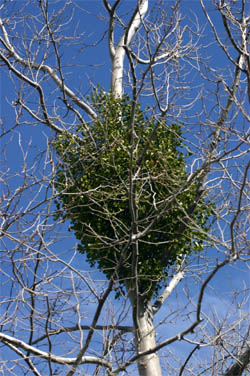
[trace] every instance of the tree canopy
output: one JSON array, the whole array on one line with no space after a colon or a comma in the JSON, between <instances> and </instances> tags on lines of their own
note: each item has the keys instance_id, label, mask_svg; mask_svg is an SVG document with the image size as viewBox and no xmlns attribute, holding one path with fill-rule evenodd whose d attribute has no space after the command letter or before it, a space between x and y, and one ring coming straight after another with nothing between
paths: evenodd
<instances>
[{"instance_id":1,"label":"tree canopy","mask_svg":"<svg viewBox=\"0 0 250 376\"><path fill-rule=\"evenodd\" d=\"M1 130L0 185L1 295L0 374L23 375L110 376L118 375L163 376L248 375L250 371L248 292L250 235L250 113L250 26L249 7L246 0L199 0L195 2L186 0L99 0L25 0L3 0L0 4L0 77L3 89L0 125Z\"/></svg>"},{"instance_id":2,"label":"tree canopy","mask_svg":"<svg viewBox=\"0 0 250 376\"><path fill-rule=\"evenodd\" d=\"M169 269L173 264L183 261L185 256L202 250L208 228L207 223L212 207L200 197L197 198L197 184L195 180L187 185L186 158L189 154L185 149L181 135L181 124L166 124L164 118L151 117L149 108L142 109L139 104L134 102L126 94L121 98L116 98L110 93L106 93L102 90L96 90L91 97L91 104L97 114L97 118L89 124L79 124L75 134L66 132L58 137L54 143L59 159L58 168L56 169L55 186L59 193L57 200L58 217L71 219L71 228L79 241L78 250L85 254L91 266L96 263L109 279L115 271L121 285L128 285L133 273L135 255L133 249L133 234L139 238L136 273L140 293L149 296L157 292L168 275ZM187 214L191 216L193 223L187 223ZM133 208L131 194L136 204Z\"/></svg>"}]
</instances>

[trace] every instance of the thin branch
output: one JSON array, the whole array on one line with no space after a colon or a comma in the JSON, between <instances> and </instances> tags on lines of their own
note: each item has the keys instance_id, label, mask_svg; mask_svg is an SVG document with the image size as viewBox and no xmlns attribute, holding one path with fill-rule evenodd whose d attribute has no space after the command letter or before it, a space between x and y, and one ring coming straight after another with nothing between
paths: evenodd
<instances>
[{"instance_id":1,"label":"thin branch","mask_svg":"<svg viewBox=\"0 0 250 376\"><path fill-rule=\"evenodd\" d=\"M153 306L153 313L156 314L160 309L166 300L170 295L175 288L184 277L184 272L182 269L175 274L168 285L164 290L163 292L157 299L154 303Z\"/></svg>"},{"instance_id":2,"label":"thin branch","mask_svg":"<svg viewBox=\"0 0 250 376\"><path fill-rule=\"evenodd\" d=\"M93 336L95 327L102 311L102 309L106 300L108 296L112 290L114 282L113 279L111 279L107 288L105 292L102 297L102 298L99 299L98 305L95 312L89 332L84 345L82 349L80 350L78 355L73 363L71 370L68 372L66 376L73 376L77 368L82 362L83 355L86 351L88 347ZM110 364L107 362L106 362L106 363Z\"/></svg>"},{"instance_id":3,"label":"thin branch","mask_svg":"<svg viewBox=\"0 0 250 376\"><path fill-rule=\"evenodd\" d=\"M27 355L23 354L23 352L22 351L18 349L19 348L10 343L7 344L7 346L11 349L17 354L23 358L23 359L28 365L34 374L36 376L43 376L40 373L31 361L29 354L29 352Z\"/></svg>"},{"instance_id":4,"label":"thin branch","mask_svg":"<svg viewBox=\"0 0 250 376\"><path fill-rule=\"evenodd\" d=\"M23 341L17 339L17 338L1 333L0 334L0 340L8 346L10 344L29 352L44 359L49 360L49 359L54 363L66 365L71 365L75 363L76 362L76 358L69 358L63 357L46 352L38 349L33 346L29 345ZM87 363L92 364L96 364L101 365L111 370L112 366L109 362L102 359L96 357L86 356L85 357L81 357L79 364L85 364Z\"/></svg>"},{"instance_id":5,"label":"thin branch","mask_svg":"<svg viewBox=\"0 0 250 376\"><path fill-rule=\"evenodd\" d=\"M56 84L73 102L87 113L91 118L95 119L97 116L94 110L86 103L77 96L72 90L68 88L62 80L57 76L56 71L47 65L43 64L38 64L28 61L27 61L19 56L14 49L9 40L7 32L1 19L0 20L0 26L4 35L5 39L0 38L1 42L7 50L10 56L14 58L18 63L30 69L33 69L47 73L53 80ZM20 78L26 82L31 84L34 81L29 80L26 76L22 74L10 63L8 59L4 54L0 53L0 57L5 63L8 67L14 73Z\"/></svg>"},{"instance_id":6,"label":"thin branch","mask_svg":"<svg viewBox=\"0 0 250 376\"><path fill-rule=\"evenodd\" d=\"M186 368L186 366L189 361L196 350L200 348L200 345L199 344L195 346L186 359L181 368L179 374L179 376L182 376L183 372Z\"/></svg>"},{"instance_id":7,"label":"thin branch","mask_svg":"<svg viewBox=\"0 0 250 376\"><path fill-rule=\"evenodd\" d=\"M181 340L186 334L193 333L195 328L202 322L201 313L201 307L204 295L205 290L208 284L214 276L220 269L231 261L231 258L227 258L221 263L217 265L204 282L201 288L197 304L196 321L187 328L178 334L162 342L156 346L151 349L132 357L127 361L126 361L119 367L113 371L113 374L116 374L123 370L128 366L136 361L140 358L157 352L162 348L170 344Z\"/></svg>"},{"instance_id":8,"label":"thin branch","mask_svg":"<svg viewBox=\"0 0 250 376\"><path fill-rule=\"evenodd\" d=\"M96 325L94 329L95 330L105 331L108 330L119 331L123 333L130 333L134 332L134 327L130 326L116 325ZM76 326L68 327L61 327L63 328L48 331L48 336L57 335L63 333L67 333L74 332L79 330L79 325L74 325ZM33 339L32 345L34 345L42 341L46 338L47 338L47 334L46 334L34 340ZM80 326L81 330L90 330L92 326L88 325L82 325Z\"/></svg>"},{"instance_id":9,"label":"thin branch","mask_svg":"<svg viewBox=\"0 0 250 376\"><path fill-rule=\"evenodd\" d=\"M114 29L115 15L115 11L117 7L120 2L120 0L116 0L115 4L111 7L107 0L103 0L104 4L105 7L109 14L110 18L108 33L109 49L111 59L113 59L115 57L115 53L114 34Z\"/></svg>"}]
</instances>

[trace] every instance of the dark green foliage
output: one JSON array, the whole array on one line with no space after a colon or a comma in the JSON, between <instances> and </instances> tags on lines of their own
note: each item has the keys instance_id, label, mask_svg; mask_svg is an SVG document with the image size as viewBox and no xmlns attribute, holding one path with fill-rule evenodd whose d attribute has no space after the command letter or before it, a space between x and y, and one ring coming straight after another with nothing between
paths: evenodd
<instances>
[{"instance_id":1,"label":"dark green foliage","mask_svg":"<svg viewBox=\"0 0 250 376\"><path fill-rule=\"evenodd\" d=\"M202 250L206 229L206 223L210 213L209 206L201 199L191 217L197 227L189 220L187 224L186 213L194 202L196 195L196 183L186 186L185 156L182 147L180 126L174 124L168 127L165 122L150 118L136 105L133 118L131 117L133 104L126 95L121 99L114 99L111 94L101 92L92 96L92 104L98 115L98 119L88 124L90 132L83 126L79 126L75 135L64 134L58 137L54 144L59 158L59 163L55 179L55 186L59 194L57 200L58 217L71 219L71 228L79 241L79 251L86 254L91 267L96 263L109 279L120 261L118 276L121 285L129 285L132 275L132 255L135 248L131 242L132 231L141 232L148 229L138 240L138 284L140 292L151 296L158 291L167 275L169 269L185 255ZM197 230L202 227L203 233Z\"/></svg>"}]
</instances>

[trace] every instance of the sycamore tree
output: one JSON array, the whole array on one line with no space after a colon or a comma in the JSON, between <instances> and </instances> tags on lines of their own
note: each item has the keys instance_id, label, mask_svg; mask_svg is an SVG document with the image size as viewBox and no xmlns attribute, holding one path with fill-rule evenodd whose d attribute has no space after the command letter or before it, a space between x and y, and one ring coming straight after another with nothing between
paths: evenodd
<instances>
[{"instance_id":1,"label":"sycamore tree","mask_svg":"<svg viewBox=\"0 0 250 376\"><path fill-rule=\"evenodd\" d=\"M147 1L54 1L50 0L12 1L2 1L0 25L1 31L0 60L2 89L1 152L1 373L12 375L163 375L247 375L250 364L247 270L250 245L249 181L250 155L249 141L250 65L249 52L250 24L249 7L246 1Z\"/></svg>"}]
</instances>

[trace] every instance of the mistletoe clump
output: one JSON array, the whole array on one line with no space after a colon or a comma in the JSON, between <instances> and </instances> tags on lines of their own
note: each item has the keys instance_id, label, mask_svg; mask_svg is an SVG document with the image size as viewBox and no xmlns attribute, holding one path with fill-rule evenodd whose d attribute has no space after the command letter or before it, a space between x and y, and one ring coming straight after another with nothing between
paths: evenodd
<instances>
[{"instance_id":1,"label":"mistletoe clump","mask_svg":"<svg viewBox=\"0 0 250 376\"><path fill-rule=\"evenodd\" d=\"M180 125L174 124L167 127L166 123L152 116L148 117L138 104L134 105L127 95L118 99L100 90L92 95L92 104L98 116L91 123L79 125L74 134L65 133L59 136L54 144L59 160L55 178L55 186L58 193L56 203L58 211L57 217L71 220L70 230L74 232L79 241L78 248L80 252L85 254L91 266L97 265L109 279L116 269L116 275L121 287L128 287L135 276L134 266L136 261L137 284L140 293L151 297L157 292L166 278L170 267L181 261L183 257L202 250L207 229L206 223L211 213L210 206L201 198L187 220L190 207L194 204L197 194L197 182L187 185L186 158L182 142ZM131 235L138 234L136 241Z\"/></svg>"}]
</instances>

